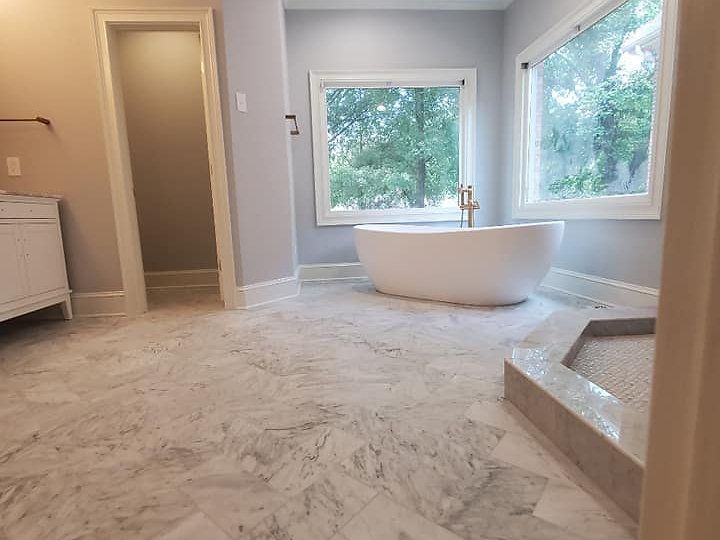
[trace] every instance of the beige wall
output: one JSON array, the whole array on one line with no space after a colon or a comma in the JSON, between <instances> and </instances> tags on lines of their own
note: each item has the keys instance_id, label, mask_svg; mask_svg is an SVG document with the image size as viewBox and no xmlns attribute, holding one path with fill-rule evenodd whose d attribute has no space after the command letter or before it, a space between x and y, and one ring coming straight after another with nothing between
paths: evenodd
<instances>
[{"instance_id":1,"label":"beige wall","mask_svg":"<svg viewBox=\"0 0 720 540\"><path fill-rule=\"evenodd\" d=\"M63 196L62 217L71 286L77 292L120 290L122 286L101 120L91 14L90 8L157 7L158 2L147 0L1 0L0 5L0 75L0 116L47 116L54 122L51 129L35 124L0 124L0 189L54 192ZM221 0L163 0L162 6L199 7L215 7L221 75L224 79ZM7 178L4 163L5 156L20 156L24 175L17 179Z\"/></svg>"},{"instance_id":2,"label":"beige wall","mask_svg":"<svg viewBox=\"0 0 720 540\"><path fill-rule=\"evenodd\" d=\"M209 269L217 266L201 76L199 33L190 31L123 31L116 34L116 51L125 110L144 265L146 272Z\"/></svg>"}]
</instances>

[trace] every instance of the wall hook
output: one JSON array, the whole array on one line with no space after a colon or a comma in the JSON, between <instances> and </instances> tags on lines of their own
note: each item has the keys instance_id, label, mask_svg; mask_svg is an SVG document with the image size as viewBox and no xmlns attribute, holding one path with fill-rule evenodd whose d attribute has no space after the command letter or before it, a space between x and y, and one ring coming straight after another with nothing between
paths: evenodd
<instances>
[{"instance_id":1,"label":"wall hook","mask_svg":"<svg viewBox=\"0 0 720 540\"><path fill-rule=\"evenodd\" d=\"M293 122L293 126L290 131L291 136L292 135L300 135L300 131L298 125L297 116L295 115L285 115L285 119Z\"/></svg>"}]
</instances>

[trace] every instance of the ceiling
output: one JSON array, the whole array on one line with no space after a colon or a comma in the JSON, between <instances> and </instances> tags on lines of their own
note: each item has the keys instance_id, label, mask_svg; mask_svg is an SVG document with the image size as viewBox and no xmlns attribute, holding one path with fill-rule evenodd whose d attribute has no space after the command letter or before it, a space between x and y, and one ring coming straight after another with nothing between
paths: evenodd
<instances>
[{"instance_id":1,"label":"ceiling","mask_svg":"<svg viewBox=\"0 0 720 540\"><path fill-rule=\"evenodd\" d=\"M284 0L287 9L316 9L320 10L335 9L392 9L425 10L503 10L509 6L513 0Z\"/></svg>"}]
</instances>

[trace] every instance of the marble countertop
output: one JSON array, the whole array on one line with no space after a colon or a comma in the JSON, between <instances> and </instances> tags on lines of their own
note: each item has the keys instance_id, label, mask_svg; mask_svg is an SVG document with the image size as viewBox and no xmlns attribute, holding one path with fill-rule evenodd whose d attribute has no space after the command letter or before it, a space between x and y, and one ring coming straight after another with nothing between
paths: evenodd
<instances>
[{"instance_id":1,"label":"marble countertop","mask_svg":"<svg viewBox=\"0 0 720 540\"><path fill-rule=\"evenodd\" d=\"M18 191L10 190L0 189L0 196L6 196L29 197L35 197L56 199L58 200L63 199L61 195L49 193L38 193Z\"/></svg>"}]
</instances>

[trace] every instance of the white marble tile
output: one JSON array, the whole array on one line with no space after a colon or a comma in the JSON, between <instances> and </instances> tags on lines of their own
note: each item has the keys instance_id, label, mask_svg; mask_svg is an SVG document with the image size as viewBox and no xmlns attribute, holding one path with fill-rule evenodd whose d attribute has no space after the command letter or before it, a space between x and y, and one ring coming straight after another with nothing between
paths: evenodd
<instances>
[{"instance_id":1,"label":"white marble tile","mask_svg":"<svg viewBox=\"0 0 720 540\"><path fill-rule=\"evenodd\" d=\"M249 534L249 538L255 540L268 540L280 538L290 538L294 540L326 540L333 536L376 495L374 490L336 470L331 470L301 493L292 498L289 502L266 519Z\"/></svg>"},{"instance_id":2,"label":"white marble tile","mask_svg":"<svg viewBox=\"0 0 720 540\"><path fill-rule=\"evenodd\" d=\"M298 493L310 485L331 466L344 460L363 444L362 440L339 429L319 426L308 429L300 428L281 429L273 431L265 431L243 448L239 457L240 465L247 471L257 475L279 492L289 495Z\"/></svg>"},{"instance_id":3,"label":"white marble tile","mask_svg":"<svg viewBox=\"0 0 720 540\"><path fill-rule=\"evenodd\" d=\"M222 472L217 471L213 474L207 475L202 471L203 467L199 467L197 471L191 471L188 480L181 485L181 490L189 496L199 508L231 538L239 538L287 502L285 497L271 488L267 483L247 472L226 469Z\"/></svg>"},{"instance_id":4,"label":"white marble tile","mask_svg":"<svg viewBox=\"0 0 720 540\"><path fill-rule=\"evenodd\" d=\"M625 519L622 525L615 520L593 497L575 485L561 481L552 480L548 484L533 513L534 516L555 524L588 540L633 540L637 531L629 519Z\"/></svg>"},{"instance_id":5,"label":"white marble tile","mask_svg":"<svg viewBox=\"0 0 720 540\"><path fill-rule=\"evenodd\" d=\"M395 503L386 497L379 495L342 530L342 534L349 540L366 540L371 538L375 540L461 540L458 536L415 513Z\"/></svg>"},{"instance_id":6,"label":"white marble tile","mask_svg":"<svg viewBox=\"0 0 720 540\"><path fill-rule=\"evenodd\" d=\"M493 451L492 457L501 461L505 462L550 479L556 479L568 481L569 475L564 465L547 449L542 446L530 436L517 433L508 432Z\"/></svg>"},{"instance_id":7,"label":"white marble tile","mask_svg":"<svg viewBox=\"0 0 720 540\"><path fill-rule=\"evenodd\" d=\"M510 432L523 434L527 431L524 425L527 421L509 402L495 399L491 401L479 401L472 404L464 413L466 417L474 421L483 423Z\"/></svg>"},{"instance_id":8,"label":"white marble tile","mask_svg":"<svg viewBox=\"0 0 720 540\"><path fill-rule=\"evenodd\" d=\"M192 298L190 303L168 303L142 317L49 323L0 323L0 521L7 540L79 538L156 538L164 534L202 538L203 528L211 539L220 530L229 537L275 535L315 539L356 540L362 532L337 532L365 512L368 499L377 493L409 514L408 522L424 524L420 532L408 527L406 534L454 534L466 539L519 540L567 540L571 532L532 514L548 483L545 477L490 457L507 431L514 431L508 420L476 403L495 402L502 393L502 361L529 330L568 303L566 298L542 295L511 308L477 309L388 297L375 293L367 283L304 286L300 297L252 311L220 311L214 301ZM378 520L378 539L395 526Z\"/></svg>"},{"instance_id":9,"label":"white marble tile","mask_svg":"<svg viewBox=\"0 0 720 540\"><path fill-rule=\"evenodd\" d=\"M182 521L175 527L158 538L158 540L231 540L227 535L202 513L198 512L191 515Z\"/></svg>"}]
</instances>

